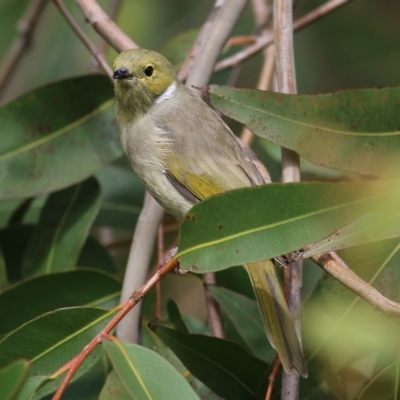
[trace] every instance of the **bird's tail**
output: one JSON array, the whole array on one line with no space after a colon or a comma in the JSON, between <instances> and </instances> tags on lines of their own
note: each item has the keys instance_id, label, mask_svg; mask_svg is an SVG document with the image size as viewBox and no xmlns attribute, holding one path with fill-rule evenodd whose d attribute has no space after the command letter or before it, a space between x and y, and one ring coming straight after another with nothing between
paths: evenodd
<instances>
[{"instance_id":1,"label":"bird's tail","mask_svg":"<svg viewBox=\"0 0 400 400\"><path fill-rule=\"evenodd\" d=\"M246 265L259 305L267 337L272 345L277 351L285 371L290 372L294 367L304 378L308 375L306 363L303 354L301 344L288 310L287 304L277 278L274 265L271 260Z\"/></svg>"}]
</instances>

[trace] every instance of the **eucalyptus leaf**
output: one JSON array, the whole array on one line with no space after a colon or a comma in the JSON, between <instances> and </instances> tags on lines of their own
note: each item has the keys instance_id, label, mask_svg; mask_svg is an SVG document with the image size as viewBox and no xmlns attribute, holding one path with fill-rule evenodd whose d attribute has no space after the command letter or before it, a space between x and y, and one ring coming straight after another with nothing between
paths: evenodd
<instances>
[{"instance_id":1,"label":"eucalyptus leaf","mask_svg":"<svg viewBox=\"0 0 400 400\"><path fill-rule=\"evenodd\" d=\"M112 86L105 75L90 75L82 77L63 80L40 87L0 107L0 132L3 139L0 144L0 198L22 198L55 191L85 179L123 154L114 114Z\"/></svg>"},{"instance_id":2,"label":"eucalyptus leaf","mask_svg":"<svg viewBox=\"0 0 400 400\"><path fill-rule=\"evenodd\" d=\"M46 376L36 375L37 376L32 376L27 379L24 383L22 387L19 391L17 396L16 396L15 400L30 400L34 398L35 393L44 382L50 379Z\"/></svg>"},{"instance_id":3,"label":"eucalyptus leaf","mask_svg":"<svg viewBox=\"0 0 400 400\"><path fill-rule=\"evenodd\" d=\"M105 350L111 361L118 375L131 397L137 399L172 399L181 400L199 399L188 383L171 365L156 353L141 346L135 345L123 344L117 341L105 341L103 345Z\"/></svg>"},{"instance_id":4,"label":"eucalyptus leaf","mask_svg":"<svg viewBox=\"0 0 400 400\"><path fill-rule=\"evenodd\" d=\"M99 400L133 400L136 398L131 396L131 395L122 383L115 370L112 370L107 377L106 381L99 396Z\"/></svg>"},{"instance_id":5,"label":"eucalyptus leaf","mask_svg":"<svg viewBox=\"0 0 400 400\"><path fill-rule=\"evenodd\" d=\"M168 318L172 323L174 325L175 329L188 333L189 331L187 326L181 314L178 306L175 301L174 301L170 299L167 302L167 306Z\"/></svg>"},{"instance_id":6,"label":"eucalyptus leaf","mask_svg":"<svg viewBox=\"0 0 400 400\"><path fill-rule=\"evenodd\" d=\"M354 89L319 95L292 95L254 90L237 89L212 85L209 90L210 99L213 105L224 114L244 124L253 132L281 146L295 151L305 158L316 164L338 169L353 171L365 174L386 177L399 177L400 159L398 155L400 147L400 115L398 111L400 103L400 87L376 89Z\"/></svg>"},{"instance_id":7,"label":"eucalyptus leaf","mask_svg":"<svg viewBox=\"0 0 400 400\"><path fill-rule=\"evenodd\" d=\"M188 213L182 224L180 233L179 252L176 257L180 259L181 268L195 267L197 272L215 271L236 265L268 259L300 249L329 235L352 221L377 209L384 209L386 204L400 202L400 182L372 182L370 183L311 183L271 184L259 187L239 189L207 199L194 206Z\"/></svg>"},{"instance_id":8,"label":"eucalyptus leaf","mask_svg":"<svg viewBox=\"0 0 400 400\"><path fill-rule=\"evenodd\" d=\"M29 363L25 360L20 359L13 362L0 370L0 398L3 400L11 400L15 399L17 394L25 381L28 373L29 367Z\"/></svg>"},{"instance_id":9,"label":"eucalyptus leaf","mask_svg":"<svg viewBox=\"0 0 400 400\"><path fill-rule=\"evenodd\" d=\"M190 334L155 325L151 327L161 339L171 348L193 375L203 382L218 395L224 398L243 400L256 398L257 387L260 385L268 366L265 362L253 356L249 353L241 346L233 342L218 338L195 334ZM261 398L265 398L265 394Z\"/></svg>"},{"instance_id":10,"label":"eucalyptus leaf","mask_svg":"<svg viewBox=\"0 0 400 400\"><path fill-rule=\"evenodd\" d=\"M263 359L270 363L272 362L276 352L269 343L266 337L264 328L258 305L256 301L224 288L210 285L209 290L218 303L222 308L254 355Z\"/></svg>"},{"instance_id":11,"label":"eucalyptus leaf","mask_svg":"<svg viewBox=\"0 0 400 400\"><path fill-rule=\"evenodd\" d=\"M80 308L67 308L50 312L30 321L3 338L0 344L0 368L21 358L29 360L31 364L29 376L42 375L47 376L52 374L78 354L83 348L104 326L114 315L116 311L108 311L95 308L82 307ZM102 347L98 345L88 358L83 363L74 378L76 379L92 367L102 354ZM40 398L44 395L52 392L59 386L63 375L43 385L34 398Z\"/></svg>"},{"instance_id":12,"label":"eucalyptus leaf","mask_svg":"<svg viewBox=\"0 0 400 400\"><path fill-rule=\"evenodd\" d=\"M133 230L142 208L144 195L144 188L133 172L129 164L129 169L122 167L115 163L105 168L96 175L101 187L101 202L99 214L96 216L95 224L99 226L108 226Z\"/></svg>"},{"instance_id":13,"label":"eucalyptus leaf","mask_svg":"<svg viewBox=\"0 0 400 400\"><path fill-rule=\"evenodd\" d=\"M88 235L91 226L98 211L100 202L100 188L95 178L90 178L84 182L51 194L42 210L39 222L36 226L24 255L23 272L25 276L67 270L74 267Z\"/></svg>"},{"instance_id":14,"label":"eucalyptus leaf","mask_svg":"<svg viewBox=\"0 0 400 400\"><path fill-rule=\"evenodd\" d=\"M2 322L0 325L0 337L18 328L23 324L47 312L60 308L76 306L89 306L96 307L103 306L113 300L115 306L119 299L121 288L121 283L114 277L99 271L81 268L76 270L45 275L26 280L19 284L14 286L0 295L0 319ZM29 306L27 308L26 299L29 299Z\"/></svg>"},{"instance_id":15,"label":"eucalyptus leaf","mask_svg":"<svg viewBox=\"0 0 400 400\"><path fill-rule=\"evenodd\" d=\"M359 395L358 400L373 400L377 399L382 400L390 400L398 398L399 389L398 384L400 377L400 372L399 357L397 357L396 361L392 363L370 379L369 382Z\"/></svg>"},{"instance_id":16,"label":"eucalyptus leaf","mask_svg":"<svg viewBox=\"0 0 400 400\"><path fill-rule=\"evenodd\" d=\"M400 225L400 213L398 200L397 199L392 203L387 204L382 208L364 215L320 241L307 246L302 254L304 258L310 257L314 255L333 250L337 251L341 249L391 238L398 237L400 233L399 227Z\"/></svg>"}]
</instances>

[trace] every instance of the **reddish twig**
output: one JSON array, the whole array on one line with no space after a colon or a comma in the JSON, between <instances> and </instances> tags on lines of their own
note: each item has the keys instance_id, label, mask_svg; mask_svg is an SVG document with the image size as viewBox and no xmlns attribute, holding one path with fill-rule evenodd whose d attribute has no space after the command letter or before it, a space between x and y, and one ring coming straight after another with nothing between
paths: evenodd
<instances>
[{"instance_id":1,"label":"reddish twig","mask_svg":"<svg viewBox=\"0 0 400 400\"><path fill-rule=\"evenodd\" d=\"M72 360L62 367L52 376L55 377L68 370L67 374L53 397L53 400L60 400L62 395L78 369L87 357L101 341L103 336L109 334L134 306L139 303L162 278L171 271L178 266L178 260L172 259L161 268L137 291L135 291L127 302L116 307L115 310L120 310L117 314L91 342L83 349L81 353Z\"/></svg>"},{"instance_id":2,"label":"reddish twig","mask_svg":"<svg viewBox=\"0 0 400 400\"><path fill-rule=\"evenodd\" d=\"M278 374L281 363L279 356L277 355L275 358L273 366L271 373L269 377L269 382L265 398L265 400L271 400L274 386L276 379L277 374Z\"/></svg>"},{"instance_id":3,"label":"reddish twig","mask_svg":"<svg viewBox=\"0 0 400 400\"><path fill-rule=\"evenodd\" d=\"M213 72L218 72L232 67L257 54L272 43L273 43L274 39L272 32L270 35L262 36L257 39L255 43L249 46L237 53L217 63ZM331 0L300 18L293 23L293 30L297 31L304 28L314 22L351 1L352 0Z\"/></svg>"},{"instance_id":4,"label":"reddish twig","mask_svg":"<svg viewBox=\"0 0 400 400\"><path fill-rule=\"evenodd\" d=\"M208 272L203 275L204 288L206 305L207 317L207 321L211 332L214 337L224 338L224 334L219 307L218 304L212 296L208 289L209 285L216 285L215 273Z\"/></svg>"}]
</instances>

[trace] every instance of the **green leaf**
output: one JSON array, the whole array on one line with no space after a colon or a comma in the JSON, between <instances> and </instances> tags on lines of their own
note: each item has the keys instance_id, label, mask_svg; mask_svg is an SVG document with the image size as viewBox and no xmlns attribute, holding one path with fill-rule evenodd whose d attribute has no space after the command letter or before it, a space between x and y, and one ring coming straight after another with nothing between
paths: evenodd
<instances>
[{"instance_id":1,"label":"green leaf","mask_svg":"<svg viewBox=\"0 0 400 400\"><path fill-rule=\"evenodd\" d=\"M0 245L3 251L3 255L5 262L9 283L12 284L22 279L22 259L34 229L33 225L19 225L17 226L11 226L0 230Z\"/></svg>"},{"instance_id":2,"label":"green leaf","mask_svg":"<svg viewBox=\"0 0 400 400\"><path fill-rule=\"evenodd\" d=\"M262 320L257 302L254 300L224 288L210 285L208 288L212 295L225 312L247 345L254 354L270 363L272 362L276 353L267 340Z\"/></svg>"},{"instance_id":3,"label":"green leaf","mask_svg":"<svg viewBox=\"0 0 400 400\"><path fill-rule=\"evenodd\" d=\"M398 156L400 145L400 115L397 110L400 103L400 88L366 89L348 90L320 95L289 95L280 93L222 87L211 85L209 92L212 105L228 116L244 124L256 134L284 147L295 151L305 158L316 164L332 168L354 171L365 174L387 177L399 176L400 160Z\"/></svg>"},{"instance_id":4,"label":"green leaf","mask_svg":"<svg viewBox=\"0 0 400 400\"><path fill-rule=\"evenodd\" d=\"M47 313L25 324L5 337L0 343L0 368L21 358L29 359L31 365L29 376L52 374L78 354L83 348L104 326L114 315L116 311L107 311L95 308L67 308ZM75 380L92 367L101 355L102 347L98 346L85 361L80 368L75 376ZM56 389L61 382L62 376L48 383L39 390L38 396L50 393Z\"/></svg>"},{"instance_id":5,"label":"green leaf","mask_svg":"<svg viewBox=\"0 0 400 400\"><path fill-rule=\"evenodd\" d=\"M307 258L325 252L334 250L335 251L345 248L392 238L399 236L400 216L399 203L397 199L393 203L385 204L385 207L364 215L330 235L326 238L305 248L302 257Z\"/></svg>"},{"instance_id":6,"label":"green leaf","mask_svg":"<svg viewBox=\"0 0 400 400\"><path fill-rule=\"evenodd\" d=\"M152 350L156 352L166 360L177 370L179 374L183 375L190 385L202 399L213 400L220 399L205 385L199 380L191 374L189 374L187 369L180 360L175 354L150 328L147 324L143 324L142 336L143 345L147 348Z\"/></svg>"},{"instance_id":7,"label":"green leaf","mask_svg":"<svg viewBox=\"0 0 400 400\"><path fill-rule=\"evenodd\" d=\"M358 398L358 400L373 400L377 399L382 400L393 400L398 398L399 394L399 387L398 387L400 376L399 359L397 358L396 362L392 363L370 379L368 385L363 389Z\"/></svg>"},{"instance_id":8,"label":"green leaf","mask_svg":"<svg viewBox=\"0 0 400 400\"><path fill-rule=\"evenodd\" d=\"M27 280L13 287L0 295L0 319L2 322L0 325L0 336L3 336L9 332L16 329L25 323L47 312L60 308L79 306L103 307L112 301L114 307L119 299L121 288L121 283L112 276L95 270L83 269L78 269L72 271L50 274L37 277Z\"/></svg>"},{"instance_id":9,"label":"green leaf","mask_svg":"<svg viewBox=\"0 0 400 400\"><path fill-rule=\"evenodd\" d=\"M6 290L8 286L8 282L7 273L5 262L3 255L3 252L0 244L0 293Z\"/></svg>"},{"instance_id":10,"label":"green leaf","mask_svg":"<svg viewBox=\"0 0 400 400\"><path fill-rule=\"evenodd\" d=\"M0 398L3 400L10 400L15 399L17 394L19 390L22 386L27 376L29 367L29 363L24 360L16 360L9 365L4 368L0 370Z\"/></svg>"},{"instance_id":11,"label":"green leaf","mask_svg":"<svg viewBox=\"0 0 400 400\"><path fill-rule=\"evenodd\" d=\"M90 228L99 209L100 197L100 187L93 177L79 184L52 194L48 198L42 210L39 222L34 231L24 255L23 271L26 276L66 270L74 267L87 237Z\"/></svg>"},{"instance_id":12,"label":"green leaf","mask_svg":"<svg viewBox=\"0 0 400 400\"><path fill-rule=\"evenodd\" d=\"M213 197L201 202L193 207L182 224L180 233L179 252L176 257L180 259L181 268L197 267L198 272L214 271L236 265L268 259L288 253L322 239L343 226L377 208L384 208L385 204L400 201L400 184L395 182L375 182L371 183L341 183L337 184L325 183L270 184L264 186L237 190Z\"/></svg>"},{"instance_id":13,"label":"green leaf","mask_svg":"<svg viewBox=\"0 0 400 400\"><path fill-rule=\"evenodd\" d=\"M189 334L156 325L153 325L152 328L160 338L166 342L192 374L204 383L218 395L224 398L241 400L254 399L257 388L262 380L268 367L266 363L248 353L243 347L233 342L213 337L195 334Z\"/></svg>"},{"instance_id":14,"label":"green leaf","mask_svg":"<svg viewBox=\"0 0 400 400\"><path fill-rule=\"evenodd\" d=\"M113 259L107 249L93 236L89 235L84 245L80 254L77 262L77 266L82 267L87 267L101 270L105 272L114 273L118 270Z\"/></svg>"},{"instance_id":15,"label":"green leaf","mask_svg":"<svg viewBox=\"0 0 400 400\"><path fill-rule=\"evenodd\" d=\"M103 346L113 365L119 377L132 398L139 399L179 399L186 400L199 398L192 389L185 379L166 361L156 353L141 346L136 345L122 344L117 341L104 341Z\"/></svg>"},{"instance_id":16,"label":"green leaf","mask_svg":"<svg viewBox=\"0 0 400 400\"><path fill-rule=\"evenodd\" d=\"M99 397L99 400L128 400L135 399L135 397L132 397L122 383L114 369L109 374L102 390Z\"/></svg>"},{"instance_id":17,"label":"green leaf","mask_svg":"<svg viewBox=\"0 0 400 400\"><path fill-rule=\"evenodd\" d=\"M33 376L28 378L24 383L22 387L19 391L17 396L14 400L31 400L38 389L47 379L48 381L48 377L44 376L36 375L38 376Z\"/></svg>"},{"instance_id":18,"label":"green leaf","mask_svg":"<svg viewBox=\"0 0 400 400\"><path fill-rule=\"evenodd\" d=\"M181 315L179 308L177 304L174 300L170 299L167 302L167 304L166 309L167 307L168 318L172 323L175 328L175 329L188 333L189 331L187 326Z\"/></svg>"},{"instance_id":19,"label":"green leaf","mask_svg":"<svg viewBox=\"0 0 400 400\"><path fill-rule=\"evenodd\" d=\"M310 378L314 381L314 385L310 386L310 390L326 379L331 380L332 371L344 381L356 369L366 377L376 368L379 359L384 359L386 365L393 360L393 349L398 349L400 345L398 327L394 320L375 310L365 302L331 277L323 276L318 283L311 298L307 302L302 312L303 328L303 342L310 372ZM380 293L394 301L399 302L400 298L398 287L400 280L400 240L396 239L360 246L342 251L340 255L349 267L362 279L378 289Z\"/></svg>"},{"instance_id":20,"label":"green leaf","mask_svg":"<svg viewBox=\"0 0 400 400\"><path fill-rule=\"evenodd\" d=\"M0 188L0 198L17 198L34 196L56 190L78 182L90 176L123 154L115 121L112 88L108 78L103 75L90 75L82 77L64 80L41 87L18 98L0 108L0 123L3 139L0 144L0 177L2 184Z\"/></svg>"},{"instance_id":21,"label":"green leaf","mask_svg":"<svg viewBox=\"0 0 400 400\"><path fill-rule=\"evenodd\" d=\"M96 176L101 186L102 195L100 209L99 213L95 221L95 225L108 226L133 230L136 224L137 219L142 209L144 194L144 188L133 172L129 164L129 169L123 168L115 164L100 171Z\"/></svg>"}]
</instances>

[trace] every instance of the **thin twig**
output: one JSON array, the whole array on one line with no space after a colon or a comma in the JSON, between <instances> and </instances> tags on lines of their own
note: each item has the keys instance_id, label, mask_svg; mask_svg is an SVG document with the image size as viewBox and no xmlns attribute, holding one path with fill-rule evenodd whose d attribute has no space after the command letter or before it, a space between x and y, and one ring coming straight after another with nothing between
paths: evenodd
<instances>
[{"instance_id":1,"label":"thin twig","mask_svg":"<svg viewBox=\"0 0 400 400\"><path fill-rule=\"evenodd\" d=\"M274 41L273 33L269 36L262 36L257 39L255 43L249 46L237 53L217 63L214 71L217 72L230 68L257 54ZM302 29L333 11L338 9L353 0L331 0L300 18L293 23L293 30L298 31Z\"/></svg>"},{"instance_id":2,"label":"thin twig","mask_svg":"<svg viewBox=\"0 0 400 400\"><path fill-rule=\"evenodd\" d=\"M273 13L274 17L275 52L276 70L278 91L284 93L297 94L295 67L294 57L293 38L292 0L275 0ZM293 261L289 256L289 280L286 272L285 277L285 287L288 288L288 307L296 329L298 336L301 337L301 298L302 276L302 260ZM282 182L284 183L300 181L300 159L297 153L284 148L282 148ZM300 377L298 371L293 371L289 373L284 371L282 379L282 400L294 400L299 398L299 387Z\"/></svg>"},{"instance_id":3,"label":"thin twig","mask_svg":"<svg viewBox=\"0 0 400 400\"><path fill-rule=\"evenodd\" d=\"M269 381L268 388L266 393L265 400L271 400L272 398L273 390L277 375L278 374L281 363L279 356L277 355L274 360L273 368L269 377Z\"/></svg>"},{"instance_id":4,"label":"thin twig","mask_svg":"<svg viewBox=\"0 0 400 400\"><path fill-rule=\"evenodd\" d=\"M115 310L119 310L117 314L91 342L83 349L81 353L51 376L54 378L67 370L68 371L61 384L53 397L53 400L60 400L69 383L82 363L101 341L103 336L105 336L110 333L135 305L139 303L157 283L168 273L178 266L178 260L172 259L155 273L138 291L134 292L127 302L118 306Z\"/></svg>"},{"instance_id":5,"label":"thin twig","mask_svg":"<svg viewBox=\"0 0 400 400\"><path fill-rule=\"evenodd\" d=\"M164 238L163 225L162 220L158 227L157 238L157 269L161 268L165 261L164 254ZM154 314L155 319L160 320L162 319L161 310L161 282L158 282L155 287L156 293L155 316Z\"/></svg>"},{"instance_id":6,"label":"thin twig","mask_svg":"<svg viewBox=\"0 0 400 400\"><path fill-rule=\"evenodd\" d=\"M204 273L203 276L203 280L205 296L206 304L207 317L207 321L211 331L212 335L219 338L224 338L224 334L223 327L220 315L220 312L218 304L212 296L208 288L211 285L216 285L215 274L213 273Z\"/></svg>"},{"instance_id":7,"label":"thin twig","mask_svg":"<svg viewBox=\"0 0 400 400\"><path fill-rule=\"evenodd\" d=\"M77 5L80 7L84 15L87 20L99 34L102 37L113 47L120 52L132 48L136 48L138 47L135 42L126 35L110 18L100 7L95 0L76 0Z\"/></svg>"},{"instance_id":8,"label":"thin twig","mask_svg":"<svg viewBox=\"0 0 400 400\"><path fill-rule=\"evenodd\" d=\"M111 0L110 4L109 5L107 13L110 19L114 20L117 14L118 14L119 8L121 4L121 0ZM102 36L100 36L96 46L97 50L97 52L103 56L105 55L108 43L106 41ZM90 67L91 72L98 72L101 67L98 63L94 57L92 57L91 68Z\"/></svg>"},{"instance_id":9,"label":"thin twig","mask_svg":"<svg viewBox=\"0 0 400 400\"><path fill-rule=\"evenodd\" d=\"M374 308L379 310L390 317L394 317L400 323L400 304L390 300L384 296L372 286L356 275L335 252L330 252L310 257L315 262L326 272L350 290L368 302Z\"/></svg>"},{"instance_id":10,"label":"thin twig","mask_svg":"<svg viewBox=\"0 0 400 400\"><path fill-rule=\"evenodd\" d=\"M72 16L66 8L62 0L53 0L53 2L59 10L62 15L68 23L84 45L89 51L99 64L107 75L112 81L112 76L113 72L103 57L99 52L96 47L90 40L73 18Z\"/></svg>"},{"instance_id":11,"label":"thin twig","mask_svg":"<svg viewBox=\"0 0 400 400\"><path fill-rule=\"evenodd\" d=\"M260 36L270 35L271 25L272 8L265 0L252 0L251 3L256 24L256 30L260 32ZM256 88L259 90L269 90L274 71L275 59L275 54L273 46L268 46L264 52L263 57L263 63ZM246 126L243 126L240 138L243 142L249 146L251 146L255 136L253 132L249 130ZM235 70L238 67L234 67Z\"/></svg>"},{"instance_id":12,"label":"thin twig","mask_svg":"<svg viewBox=\"0 0 400 400\"><path fill-rule=\"evenodd\" d=\"M47 4L47 0L32 0L28 5L22 17L18 22L17 27L18 36L13 42L5 58L0 71L0 101L2 100L16 70L25 52L30 47L32 36L38 21L43 12L45 7Z\"/></svg>"}]
</instances>

